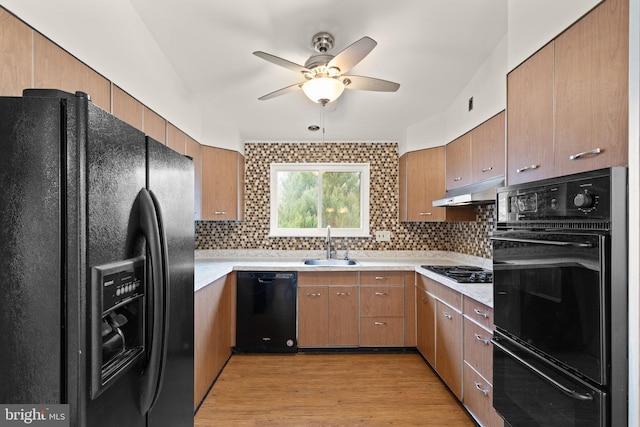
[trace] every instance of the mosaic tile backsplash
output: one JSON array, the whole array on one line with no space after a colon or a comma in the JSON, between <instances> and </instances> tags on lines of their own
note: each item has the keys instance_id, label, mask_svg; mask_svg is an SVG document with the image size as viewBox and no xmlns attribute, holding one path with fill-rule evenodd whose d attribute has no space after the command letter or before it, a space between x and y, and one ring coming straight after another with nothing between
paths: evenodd
<instances>
[{"instance_id":1,"label":"mosaic tile backsplash","mask_svg":"<svg viewBox=\"0 0 640 427\"><path fill-rule=\"evenodd\" d=\"M399 193L398 174L398 143L245 143L245 221L196 221L196 249L230 249L319 250L325 247L324 238L311 237L297 238L269 236L269 175L271 163L370 163L370 229L372 236L376 230L391 230L391 242L377 242L374 237L333 238L332 243L336 250L438 250L451 251L491 259L491 245L488 236L494 225L495 205L476 206L476 222L398 222Z\"/></svg>"}]
</instances>

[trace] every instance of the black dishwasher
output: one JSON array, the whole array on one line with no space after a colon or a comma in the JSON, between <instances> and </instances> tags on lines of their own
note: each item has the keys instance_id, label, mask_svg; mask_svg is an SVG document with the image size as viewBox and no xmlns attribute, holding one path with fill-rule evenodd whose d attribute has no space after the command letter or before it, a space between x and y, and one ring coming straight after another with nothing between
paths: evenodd
<instances>
[{"instance_id":1,"label":"black dishwasher","mask_svg":"<svg viewBox=\"0 0 640 427\"><path fill-rule=\"evenodd\" d=\"M236 352L241 353L297 353L296 313L297 309L297 272L250 272L238 271L237 277Z\"/></svg>"}]
</instances>

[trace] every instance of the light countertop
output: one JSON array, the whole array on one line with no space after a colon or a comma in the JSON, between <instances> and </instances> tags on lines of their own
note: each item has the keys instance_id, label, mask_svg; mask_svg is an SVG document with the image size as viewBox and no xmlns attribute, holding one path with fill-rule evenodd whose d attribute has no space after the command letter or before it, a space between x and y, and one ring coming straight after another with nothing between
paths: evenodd
<instances>
[{"instance_id":1,"label":"light countertop","mask_svg":"<svg viewBox=\"0 0 640 427\"><path fill-rule=\"evenodd\" d=\"M315 271L384 270L415 271L478 301L493 308L493 284L461 284L420 267L422 265L472 265L491 269L491 260L445 251L352 251L349 258L357 261L358 265L348 266L313 266L304 264L305 259L323 259L325 254L321 251L264 251L249 250L245 251L196 251L195 275L194 286L196 291L234 271Z\"/></svg>"}]
</instances>

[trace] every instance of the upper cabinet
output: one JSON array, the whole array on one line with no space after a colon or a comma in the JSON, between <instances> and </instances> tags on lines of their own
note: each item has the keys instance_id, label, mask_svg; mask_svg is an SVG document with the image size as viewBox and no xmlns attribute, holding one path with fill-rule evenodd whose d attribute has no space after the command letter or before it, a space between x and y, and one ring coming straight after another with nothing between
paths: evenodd
<instances>
[{"instance_id":1,"label":"upper cabinet","mask_svg":"<svg viewBox=\"0 0 640 427\"><path fill-rule=\"evenodd\" d=\"M579 21L556 39L556 86L555 176L612 166L626 165L628 161L628 82L629 0L608 0Z\"/></svg>"},{"instance_id":2,"label":"upper cabinet","mask_svg":"<svg viewBox=\"0 0 640 427\"><path fill-rule=\"evenodd\" d=\"M112 85L112 114L140 130L143 130L143 105L137 100L121 89L117 85Z\"/></svg>"},{"instance_id":3,"label":"upper cabinet","mask_svg":"<svg viewBox=\"0 0 640 427\"><path fill-rule=\"evenodd\" d=\"M0 96L21 96L23 89L31 87L32 47L32 31L29 27L9 13L0 7L0 50L2 57L2 61L0 61Z\"/></svg>"},{"instance_id":4,"label":"upper cabinet","mask_svg":"<svg viewBox=\"0 0 640 427\"><path fill-rule=\"evenodd\" d=\"M150 137L161 143L166 144L166 130L167 124L165 119L144 105L143 114L143 131Z\"/></svg>"},{"instance_id":5,"label":"upper cabinet","mask_svg":"<svg viewBox=\"0 0 640 427\"><path fill-rule=\"evenodd\" d=\"M201 213L202 201L202 162L201 145L196 141L188 136L186 138L186 143L185 154L193 159L194 165L195 179L194 192L195 190L194 199L194 216L195 220L200 220L202 217Z\"/></svg>"},{"instance_id":6,"label":"upper cabinet","mask_svg":"<svg viewBox=\"0 0 640 427\"><path fill-rule=\"evenodd\" d=\"M202 209L201 216L203 220L244 220L244 158L239 152L207 146L202 146Z\"/></svg>"},{"instance_id":7,"label":"upper cabinet","mask_svg":"<svg viewBox=\"0 0 640 427\"><path fill-rule=\"evenodd\" d=\"M399 180L400 188L399 207L400 221L472 221L476 219L473 207L450 208L438 207L433 207L432 202L442 197L445 192L445 174L444 170L445 160L445 146L404 153L400 158L399 169Z\"/></svg>"},{"instance_id":8,"label":"upper cabinet","mask_svg":"<svg viewBox=\"0 0 640 427\"><path fill-rule=\"evenodd\" d=\"M628 112L628 0L607 0L584 17L514 70L507 77L507 178L509 184L513 184L601 168L627 164Z\"/></svg>"},{"instance_id":9,"label":"upper cabinet","mask_svg":"<svg viewBox=\"0 0 640 427\"><path fill-rule=\"evenodd\" d=\"M446 145L446 189L448 190L471 183L471 132L465 134Z\"/></svg>"},{"instance_id":10,"label":"upper cabinet","mask_svg":"<svg viewBox=\"0 0 640 427\"><path fill-rule=\"evenodd\" d=\"M167 123L167 138L166 145L171 148L175 151L181 154L186 154L186 134L179 129L171 123Z\"/></svg>"},{"instance_id":11,"label":"upper cabinet","mask_svg":"<svg viewBox=\"0 0 640 427\"><path fill-rule=\"evenodd\" d=\"M505 155L505 113L502 111L465 134L446 145L446 186L447 190L504 175Z\"/></svg>"},{"instance_id":12,"label":"upper cabinet","mask_svg":"<svg viewBox=\"0 0 640 427\"><path fill-rule=\"evenodd\" d=\"M471 131L471 182L476 182L504 175L505 171L505 150L506 146L505 131L505 112L502 111Z\"/></svg>"}]
</instances>

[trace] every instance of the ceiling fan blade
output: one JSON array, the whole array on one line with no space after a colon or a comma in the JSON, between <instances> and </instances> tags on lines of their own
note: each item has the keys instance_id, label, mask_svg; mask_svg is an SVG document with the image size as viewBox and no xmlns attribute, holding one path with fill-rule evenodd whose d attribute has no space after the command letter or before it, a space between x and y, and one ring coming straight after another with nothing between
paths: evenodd
<instances>
[{"instance_id":1,"label":"ceiling fan blade","mask_svg":"<svg viewBox=\"0 0 640 427\"><path fill-rule=\"evenodd\" d=\"M371 91L394 92L398 90L401 84L385 80L362 76L347 75L349 76L343 76L339 79L344 83L346 89L364 90Z\"/></svg>"},{"instance_id":2,"label":"ceiling fan blade","mask_svg":"<svg viewBox=\"0 0 640 427\"><path fill-rule=\"evenodd\" d=\"M261 51L257 51L252 53L261 58L270 62L288 69L292 71L301 73L310 72L310 70L301 65L292 62L276 56Z\"/></svg>"},{"instance_id":3,"label":"ceiling fan blade","mask_svg":"<svg viewBox=\"0 0 640 427\"><path fill-rule=\"evenodd\" d=\"M303 82L292 85L283 88L270 93L258 98L260 100L266 100L292 92L297 91L295 90L300 90L304 82Z\"/></svg>"},{"instance_id":4,"label":"ceiling fan blade","mask_svg":"<svg viewBox=\"0 0 640 427\"><path fill-rule=\"evenodd\" d=\"M369 54L377 44L377 42L369 37L365 36L352 44L339 53L328 63L328 67L335 67L339 68L341 73L347 72L357 64Z\"/></svg>"}]
</instances>

